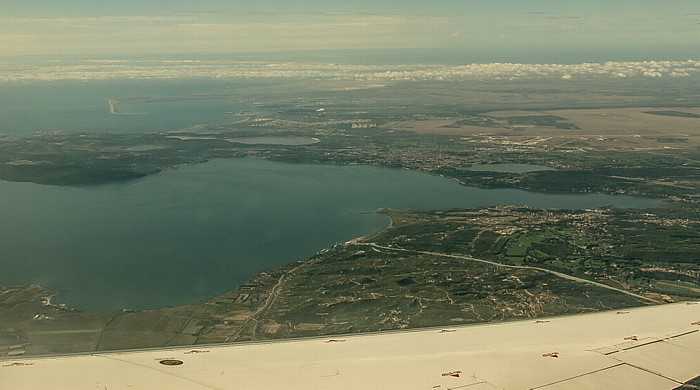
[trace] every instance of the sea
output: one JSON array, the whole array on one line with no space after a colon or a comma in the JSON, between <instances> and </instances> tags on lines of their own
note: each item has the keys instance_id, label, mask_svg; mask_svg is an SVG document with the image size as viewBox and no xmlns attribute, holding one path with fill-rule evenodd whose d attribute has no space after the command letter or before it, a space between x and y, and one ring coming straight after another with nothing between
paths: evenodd
<instances>
[{"instance_id":1,"label":"sea","mask_svg":"<svg viewBox=\"0 0 700 390\"><path fill-rule=\"evenodd\" d=\"M112 133L141 133L179 130L206 124L226 124L244 120L236 113L251 110L251 101L237 92L259 83L255 81L237 80L224 83L206 79L184 80L135 80L115 79L109 80L75 81L29 81L0 83L0 135L15 137L26 137L37 133L58 131ZM114 104L114 113L110 109L110 99Z\"/></svg>"}]
</instances>

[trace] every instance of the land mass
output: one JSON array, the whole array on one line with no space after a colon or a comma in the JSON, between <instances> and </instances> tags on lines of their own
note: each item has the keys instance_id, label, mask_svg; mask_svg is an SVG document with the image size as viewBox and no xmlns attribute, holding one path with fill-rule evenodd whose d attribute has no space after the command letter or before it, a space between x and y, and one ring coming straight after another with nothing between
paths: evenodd
<instances>
[{"instance_id":1,"label":"land mass","mask_svg":"<svg viewBox=\"0 0 700 390\"><path fill-rule=\"evenodd\" d=\"M55 185L91 185L137 179L188 164L200 163L214 158L255 157L291 163L358 164L408 168L453 178L466 185L490 188L517 188L541 192L630 194L696 203L698 199L700 161L700 98L696 90L670 81L678 95L672 98L665 89L654 90L621 81L597 84L594 92L586 85L560 81L507 83L437 82L397 83L367 90L339 89L349 83L326 81L318 85L292 84L287 92L271 95L266 88L237 97L257 102L259 111L249 113L245 122L217 125L203 125L175 132L142 134L81 133L65 132L42 133L29 137L0 139L0 179ZM542 165L552 169L538 172L494 172L468 170L473 164L513 163ZM315 142L297 144L300 137ZM274 137L275 143L264 143Z\"/></svg>"},{"instance_id":2,"label":"land mass","mask_svg":"<svg viewBox=\"0 0 700 390\"><path fill-rule=\"evenodd\" d=\"M666 207L651 213L645 210L546 210L506 206L477 209L433 211L381 211L393 220L390 228L373 235L338 244L298 263L265 272L225 294L198 304L136 312L87 313L51 303L51 293L38 286L0 288L0 349L10 354L48 354L179 345L187 345L366 332L508 320L616 309L623 314L626 307L700 298L700 219L695 211ZM676 250L668 253L657 250L672 236L677 240ZM633 242L623 233L632 229L636 232Z\"/></svg>"},{"instance_id":3,"label":"land mass","mask_svg":"<svg viewBox=\"0 0 700 390\"><path fill-rule=\"evenodd\" d=\"M219 158L254 157L291 163L362 164L413 169L455 179L462 184L490 188L517 188L546 193L609 193L652 197L662 200L657 208L641 210L544 210L516 207L431 211L382 211L393 220L390 229L329 248L306 260L265 272L227 293L198 304L136 312L86 313L50 301L52 293L37 286L0 287L0 355L64 353L325 335L434 326L496 321L614 309L623 314L626 307L700 298L700 95L692 83L670 80L641 85L630 79L589 84L561 80L497 82L395 82L379 88L353 89L351 83L327 80L313 84L289 82L288 88L263 89L240 97L259 103L246 122L201 126L176 132L125 134L54 132L22 138L0 137L0 179L54 185L91 185L137 179L166 170ZM483 170L484 166L502 163L531 164L550 169L532 171ZM283 142L284 137L315 139L314 143Z\"/></svg>"}]
</instances>

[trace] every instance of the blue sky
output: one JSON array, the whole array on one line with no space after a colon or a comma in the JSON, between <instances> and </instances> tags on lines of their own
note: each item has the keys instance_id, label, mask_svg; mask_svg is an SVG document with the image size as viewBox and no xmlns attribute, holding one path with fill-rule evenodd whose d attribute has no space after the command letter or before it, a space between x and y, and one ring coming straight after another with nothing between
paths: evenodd
<instances>
[{"instance_id":1,"label":"blue sky","mask_svg":"<svg viewBox=\"0 0 700 390\"><path fill-rule=\"evenodd\" d=\"M637 53L639 58L662 59L670 55L679 58L700 58L700 1L692 0L655 1L631 0L600 1L544 0L491 1L445 0L422 1L400 0L319 1L269 0L245 1L199 0L195 1L171 0L146 1L124 0L23 1L0 0L0 53L11 55L67 55L105 57L118 53L132 54L165 53L184 56L190 53L210 53L269 52L293 50L335 50L400 48L505 53L543 52Z\"/></svg>"}]
</instances>

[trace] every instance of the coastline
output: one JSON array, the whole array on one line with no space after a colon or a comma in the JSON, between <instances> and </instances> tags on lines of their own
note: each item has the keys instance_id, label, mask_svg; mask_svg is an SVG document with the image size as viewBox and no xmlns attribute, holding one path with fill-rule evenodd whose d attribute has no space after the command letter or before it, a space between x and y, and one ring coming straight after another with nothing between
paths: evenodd
<instances>
[{"instance_id":1,"label":"coastline","mask_svg":"<svg viewBox=\"0 0 700 390\"><path fill-rule=\"evenodd\" d=\"M18 287L12 289L14 298L0 285L0 336L14 341L12 345L24 344L27 355L68 353L283 339L456 325L535 318L602 310L622 309L647 304L652 295L617 294L622 291L593 282L530 266L511 266L447 252L432 252L391 246L391 232L385 237L380 236L405 225L430 226L423 214L412 214L382 207L375 212L389 217L388 226L375 232L327 247L309 257L265 270L222 294L191 304L135 311L123 309L107 313L83 312L64 305L51 303L52 293L36 285L29 286L30 294L21 294L24 290ZM494 288L489 278L503 279L503 272L513 273L515 281L532 285L525 294L509 289ZM495 307L477 293L463 294L474 286L472 281L458 279L466 272L484 283L487 298L497 293L504 306ZM536 285L546 273L548 280L543 289ZM430 280L447 280L447 284L436 285ZM557 302L557 305L541 306L540 302ZM465 272L465 262L471 264ZM533 293L538 303L532 302Z\"/></svg>"}]
</instances>

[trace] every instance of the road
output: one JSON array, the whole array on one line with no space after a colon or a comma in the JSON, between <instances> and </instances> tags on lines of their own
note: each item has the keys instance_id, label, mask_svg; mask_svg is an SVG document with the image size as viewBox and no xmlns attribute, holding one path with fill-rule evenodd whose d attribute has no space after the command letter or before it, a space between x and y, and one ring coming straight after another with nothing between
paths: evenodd
<instances>
[{"instance_id":1,"label":"road","mask_svg":"<svg viewBox=\"0 0 700 390\"><path fill-rule=\"evenodd\" d=\"M251 334L252 341L256 339L257 327L260 319L274 303L278 296L280 291L289 275L291 275L299 269L314 263L317 261L313 261L311 262L304 262L289 271L280 277L278 281L272 289L264 304L260 307L248 318L244 324L234 335L229 337L226 341L235 341L252 322L255 322Z\"/></svg>"},{"instance_id":2,"label":"road","mask_svg":"<svg viewBox=\"0 0 700 390\"><path fill-rule=\"evenodd\" d=\"M480 259L469 256L442 253L438 252L422 251L393 247L383 246L375 243L367 242L363 243L356 243L359 245L367 245L377 249L390 250L418 254L422 254L443 257L459 259L487 264L499 267L514 269L526 269L535 270L551 274L561 278L577 282L590 284L599 287L615 291L632 296L639 299L655 303L659 303L651 298L621 289L590 280L577 277L563 273L543 268L530 266L502 264L497 262Z\"/></svg>"}]
</instances>

